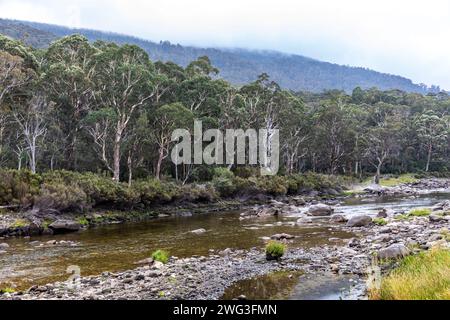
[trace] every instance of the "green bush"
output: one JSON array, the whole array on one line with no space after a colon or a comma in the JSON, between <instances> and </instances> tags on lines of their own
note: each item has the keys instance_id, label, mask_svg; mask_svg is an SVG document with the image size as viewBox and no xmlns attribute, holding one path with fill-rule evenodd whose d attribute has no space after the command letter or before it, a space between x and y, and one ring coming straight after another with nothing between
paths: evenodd
<instances>
[{"instance_id":1,"label":"green bush","mask_svg":"<svg viewBox=\"0 0 450 320\"><path fill-rule=\"evenodd\" d=\"M172 201L181 196L181 191L180 187L173 183L167 182L163 182L159 180L153 179L149 179L136 182L132 185L132 189L138 199L138 202L145 206L149 206L153 205L157 203L168 203Z\"/></svg>"},{"instance_id":2,"label":"green bush","mask_svg":"<svg viewBox=\"0 0 450 320\"><path fill-rule=\"evenodd\" d=\"M181 190L181 201L194 202L212 202L218 199L219 197L213 185L208 183L204 185L198 185L194 184L188 185L183 186Z\"/></svg>"},{"instance_id":3,"label":"green bush","mask_svg":"<svg viewBox=\"0 0 450 320\"><path fill-rule=\"evenodd\" d=\"M285 253L286 247L283 243L275 241L270 241L266 246L266 256L267 260L277 260L281 258L284 254Z\"/></svg>"},{"instance_id":4,"label":"green bush","mask_svg":"<svg viewBox=\"0 0 450 320\"><path fill-rule=\"evenodd\" d=\"M40 194L35 197L34 202L34 208L38 209L42 211L49 210L56 210L60 212L71 211L83 211L92 207L84 190L83 190L76 184L48 183L47 182L42 185Z\"/></svg>"},{"instance_id":5,"label":"green bush","mask_svg":"<svg viewBox=\"0 0 450 320\"><path fill-rule=\"evenodd\" d=\"M247 179L251 177L256 177L260 176L260 168L256 167L242 166L238 166L234 171L234 176L242 178Z\"/></svg>"},{"instance_id":6,"label":"green bush","mask_svg":"<svg viewBox=\"0 0 450 320\"><path fill-rule=\"evenodd\" d=\"M152 260L161 262L165 264L167 263L169 259L169 255L168 252L162 250L158 250L154 252L153 252L152 256Z\"/></svg>"},{"instance_id":7,"label":"green bush","mask_svg":"<svg viewBox=\"0 0 450 320\"><path fill-rule=\"evenodd\" d=\"M237 190L236 186L234 183L234 173L229 170L225 168L219 167L221 168L215 168L214 171L212 183L215 189L220 195L220 196L225 198L234 196Z\"/></svg>"},{"instance_id":8,"label":"green bush","mask_svg":"<svg viewBox=\"0 0 450 320\"><path fill-rule=\"evenodd\" d=\"M17 205L23 208L31 207L33 204L34 197L39 194L40 186L42 181L39 175L33 174L27 170L0 170L0 205Z\"/></svg>"},{"instance_id":9,"label":"green bush","mask_svg":"<svg viewBox=\"0 0 450 320\"><path fill-rule=\"evenodd\" d=\"M88 202L95 206L103 206L123 208L130 207L136 202L136 195L130 190L126 184L114 182L111 178L98 175L89 172L85 173L80 173L67 171L61 170L63 171L54 171L46 173L42 176L45 182L54 184L55 183L77 187L82 190L88 196Z\"/></svg>"},{"instance_id":10,"label":"green bush","mask_svg":"<svg viewBox=\"0 0 450 320\"><path fill-rule=\"evenodd\" d=\"M279 196L286 195L288 191L288 183L286 177L278 176L265 176L259 178L257 184L259 190L263 193L275 196Z\"/></svg>"}]
</instances>

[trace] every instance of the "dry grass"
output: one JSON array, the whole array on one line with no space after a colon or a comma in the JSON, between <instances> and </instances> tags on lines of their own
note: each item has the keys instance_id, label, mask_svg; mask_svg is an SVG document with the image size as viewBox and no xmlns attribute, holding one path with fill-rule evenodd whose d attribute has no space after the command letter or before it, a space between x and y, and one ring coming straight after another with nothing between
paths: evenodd
<instances>
[{"instance_id":1,"label":"dry grass","mask_svg":"<svg viewBox=\"0 0 450 320\"><path fill-rule=\"evenodd\" d=\"M371 290L370 299L391 300L450 300L450 250L439 248L435 248L427 252L404 258L398 267L382 280L380 290Z\"/></svg>"}]
</instances>

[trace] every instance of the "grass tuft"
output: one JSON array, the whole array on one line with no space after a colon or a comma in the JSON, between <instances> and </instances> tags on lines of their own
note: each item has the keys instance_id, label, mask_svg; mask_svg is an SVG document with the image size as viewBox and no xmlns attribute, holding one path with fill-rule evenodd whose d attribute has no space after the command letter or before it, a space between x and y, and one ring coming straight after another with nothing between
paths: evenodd
<instances>
[{"instance_id":1,"label":"grass tuft","mask_svg":"<svg viewBox=\"0 0 450 320\"><path fill-rule=\"evenodd\" d=\"M381 226L387 225L388 223L388 221L386 219L382 218L375 218L371 221L375 224Z\"/></svg>"},{"instance_id":2,"label":"grass tuft","mask_svg":"<svg viewBox=\"0 0 450 320\"><path fill-rule=\"evenodd\" d=\"M414 209L409 212L409 215L412 216L416 217L429 216L431 213L432 212L431 209L423 208L419 208L421 209Z\"/></svg>"},{"instance_id":3,"label":"grass tuft","mask_svg":"<svg viewBox=\"0 0 450 320\"><path fill-rule=\"evenodd\" d=\"M403 184L413 183L418 181L418 179L412 174L404 174L397 177L392 177L380 180L380 185L386 187L392 187L397 186Z\"/></svg>"},{"instance_id":4,"label":"grass tuft","mask_svg":"<svg viewBox=\"0 0 450 320\"><path fill-rule=\"evenodd\" d=\"M268 260L277 260L283 256L285 252L286 248L286 247L283 243L275 241L269 241L269 242L266 247L266 256Z\"/></svg>"},{"instance_id":5,"label":"grass tuft","mask_svg":"<svg viewBox=\"0 0 450 320\"><path fill-rule=\"evenodd\" d=\"M167 263L169 259L169 255L168 252L161 250L157 250L152 254L152 258L153 260L161 262L165 264Z\"/></svg>"}]
</instances>

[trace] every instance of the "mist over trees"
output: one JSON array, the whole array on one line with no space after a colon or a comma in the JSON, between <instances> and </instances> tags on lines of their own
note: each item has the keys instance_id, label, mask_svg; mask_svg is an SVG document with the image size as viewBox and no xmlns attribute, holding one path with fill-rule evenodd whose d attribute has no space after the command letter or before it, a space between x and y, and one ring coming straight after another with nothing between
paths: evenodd
<instances>
[{"instance_id":1,"label":"mist over trees","mask_svg":"<svg viewBox=\"0 0 450 320\"><path fill-rule=\"evenodd\" d=\"M441 89L437 86L429 87L423 84L415 84L409 79L399 76L377 72L366 68L346 66L320 61L299 55L292 55L269 51L255 51L239 49L224 49L189 47L164 41L158 43L120 34L86 29L73 29L55 25L23 21L0 19L0 32L15 39L23 40L27 44L39 48L46 48L56 39L76 33L84 36L92 42L100 40L120 44L134 44L145 50L153 61L174 62L186 68L191 61L195 60L202 56L208 56L214 65L221 70L220 77L236 85L243 85L255 80L261 73L266 73L283 88L296 91L301 90L316 92L333 89L338 89L350 93L357 86L366 89L376 87L382 90L398 89L409 92L415 92L425 94L429 92L438 93Z\"/></svg>"},{"instance_id":2,"label":"mist over trees","mask_svg":"<svg viewBox=\"0 0 450 320\"><path fill-rule=\"evenodd\" d=\"M447 171L449 167L450 135L450 97L444 93L423 95L395 90L387 91L354 89L351 95L337 90L320 93L286 91L267 74L263 73L255 80L239 87L216 77L220 70L213 65L208 57L202 57L183 67L171 62L152 62L145 50L133 45L120 45L99 41L91 44L84 36L72 35L57 40L47 49L32 49L15 40L0 36L0 164L2 168L28 169L35 172L65 169L83 172L87 171L106 174L116 181L129 181L150 177L176 179L180 182L204 181L211 178L211 166L173 165L168 156L174 142L170 141L170 132L177 127L192 131L194 119L202 120L204 129L268 128L280 130L281 164L280 174L292 174L310 171L322 173L353 175L359 177L374 175L377 182L380 174L426 171Z\"/></svg>"}]
</instances>

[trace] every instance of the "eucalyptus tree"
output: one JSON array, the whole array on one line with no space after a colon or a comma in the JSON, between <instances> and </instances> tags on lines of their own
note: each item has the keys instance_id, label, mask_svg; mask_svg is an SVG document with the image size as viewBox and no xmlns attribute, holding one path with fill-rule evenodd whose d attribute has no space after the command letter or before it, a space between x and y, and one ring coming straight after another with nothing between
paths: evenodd
<instances>
[{"instance_id":1,"label":"eucalyptus tree","mask_svg":"<svg viewBox=\"0 0 450 320\"><path fill-rule=\"evenodd\" d=\"M446 124L444 119L436 114L431 110L427 110L418 116L415 122L416 127L418 136L420 143L426 151L426 162L425 171L428 172L431 164L433 153L437 151L437 149L445 145L448 136L448 132L446 128Z\"/></svg>"},{"instance_id":2,"label":"eucalyptus tree","mask_svg":"<svg viewBox=\"0 0 450 320\"><path fill-rule=\"evenodd\" d=\"M369 128L366 134L366 151L365 155L367 160L376 170L374 178L374 183L378 185L380 181L381 171L386 161L398 153L400 149L398 142L400 133L404 124L404 115L402 111L405 108L384 103L380 103L370 107L370 113L368 117L368 122Z\"/></svg>"},{"instance_id":3,"label":"eucalyptus tree","mask_svg":"<svg viewBox=\"0 0 450 320\"><path fill-rule=\"evenodd\" d=\"M151 116L151 123L152 129L151 133L159 151L157 152L158 156L155 171L155 177L160 180L163 160L167 158L169 154L169 148L173 143L172 138L172 134L175 129L185 129L193 127L194 115L191 110L185 107L180 103L174 103L172 104L164 105L158 108Z\"/></svg>"},{"instance_id":4,"label":"eucalyptus tree","mask_svg":"<svg viewBox=\"0 0 450 320\"><path fill-rule=\"evenodd\" d=\"M4 103L7 97L12 95L20 90L24 89L25 86L29 84L36 74L33 69L27 67L24 59L19 56L13 55L5 51L0 51L0 107Z\"/></svg>"},{"instance_id":5,"label":"eucalyptus tree","mask_svg":"<svg viewBox=\"0 0 450 320\"><path fill-rule=\"evenodd\" d=\"M300 172L300 161L307 156L311 137L312 137L311 130L311 114L307 112L304 104L300 99L287 92L283 92L285 102L283 103L284 107L281 110L281 146L285 160L286 172L289 174L293 174L295 169Z\"/></svg>"},{"instance_id":6,"label":"eucalyptus tree","mask_svg":"<svg viewBox=\"0 0 450 320\"><path fill-rule=\"evenodd\" d=\"M93 77L93 81L95 85L95 98L99 109L104 109L108 111L109 116L100 123L97 123L99 131L104 133L107 137L102 139L111 139L112 151L112 164L108 166L113 173L113 178L116 182L120 180L120 175L122 148L124 143L123 139L129 126L139 112L147 105L151 103L151 99L156 95L156 85L154 81L154 66L149 59L148 54L142 49L136 46L127 45L121 46L113 44L100 44L97 48L101 51L94 56L94 62L95 67Z\"/></svg>"},{"instance_id":7,"label":"eucalyptus tree","mask_svg":"<svg viewBox=\"0 0 450 320\"><path fill-rule=\"evenodd\" d=\"M95 69L95 64L92 57L99 51L93 47L85 37L78 35L72 35L60 39L52 43L44 55L43 72L42 78L43 86L49 98L56 103L53 116L57 122L61 124L64 135L63 141L61 141L64 145L62 149L66 150L64 157L67 161L67 166L73 169L77 169L77 160L79 156L77 150L82 127L82 121L84 117L93 107L95 103L93 81Z\"/></svg>"},{"instance_id":8,"label":"eucalyptus tree","mask_svg":"<svg viewBox=\"0 0 450 320\"><path fill-rule=\"evenodd\" d=\"M38 152L41 145L47 132L46 119L46 115L50 107L47 102L46 97L39 93L32 97L26 107L22 110L13 112L15 121L19 129L18 133L24 142L29 161L29 168L32 173L36 173ZM22 109L22 107L18 107L17 109Z\"/></svg>"},{"instance_id":9,"label":"eucalyptus tree","mask_svg":"<svg viewBox=\"0 0 450 320\"><path fill-rule=\"evenodd\" d=\"M343 166L345 160L351 153L353 149L354 139L352 134L350 125L352 121L351 105L347 102L349 98L340 94L323 101L319 107L315 109L313 117L315 132L314 131L315 147L312 151L313 159L315 169L320 162L322 166L327 169L330 174L336 174L339 168Z\"/></svg>"}]
</instances>

